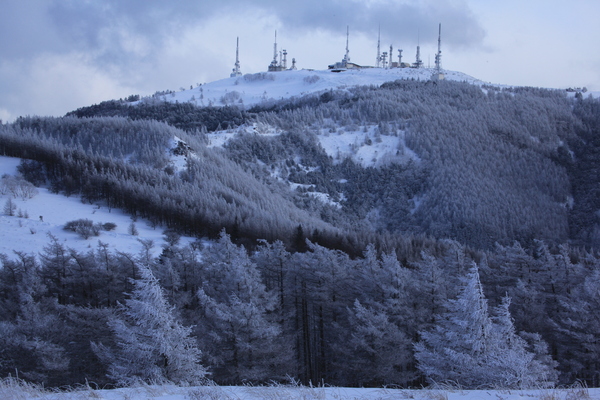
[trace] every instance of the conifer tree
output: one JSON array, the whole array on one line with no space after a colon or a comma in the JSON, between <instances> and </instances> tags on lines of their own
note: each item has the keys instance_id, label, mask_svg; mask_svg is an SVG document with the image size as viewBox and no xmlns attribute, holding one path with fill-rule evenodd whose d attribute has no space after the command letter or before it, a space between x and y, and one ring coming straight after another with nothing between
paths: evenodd
<instances>
[{"instance_id":1,"label":"conifer tree","mask_svg":"<svg viewBox=\"0 0 600 400\"><path fill-rule=\"evenodd\" d=\"M199 384L206 375L206 371L199 361L201 354L194 339L190 336L191 328L182 326L175 317L173 307L168 304L161 287L149 268L139 265L138 267L141 278L134 282L134 289L130 297L120 309L117 315L109 323L115 335L117 350L112 354L103 346L96 346L96 351L99 357L110 362L110 377L120 384L130 384L140 380L146 382L160 382L169 381L179 384Z\"/></svg>"},{"instance_id":2,"label":"conifer tree","mask_svg":"<svg viewBox=\"0 0 600 400\"><path fill-rule=\"evenodd\" d=\"M214 365L215 379L222 382L237 383L246 380L257 382L273 376L273 371L278 371L283 379L287 371L282 371L286 350L281 340L279 326L269 318L270 312L274 310L277 304L277 300L273 293L266 291L257 268L248 256L245 249L232 243L229 235L222 231L219 240L208 249L204 255L204 283L197 293L204 324L197 328L201 341L208 350L210 361Z\"/></svg>"},{"instance_id":3,"label":"conifer tree","mask_svg":"<svg viewBox=\"0 0 600 400\"><path fill-rule=\"evenodd\" d=\"M457 299L448 301L446 314L439 321L432 331L421 332L422 340L415 344L415 356L418 362L418 368L430 382L451 382L467 388L486 387L523 388L542 385L551 386L555 377L552 364L539 341L533 352L528 350L526 342L516 334L508 308L509 301L505 300L497 310L496 322L488 315L488 307L479 277L477 265L473 264L462 289Z\"/></svg>"}]
</instances>

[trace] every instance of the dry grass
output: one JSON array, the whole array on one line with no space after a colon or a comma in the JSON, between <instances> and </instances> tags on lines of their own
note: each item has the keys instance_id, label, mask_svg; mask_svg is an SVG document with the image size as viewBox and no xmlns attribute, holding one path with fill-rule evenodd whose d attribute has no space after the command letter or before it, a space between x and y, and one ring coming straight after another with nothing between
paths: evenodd
<instances>
[{"instance_id":1,"label":"dry grass","mask_svg":"<svg viewBox=\"0 0 600 400\"><path fill-rule=\"evenodd\" d=\"M0 380L0 399L23 400L39 397L46 393L45 391L41 386L32 384L16 378L10 377Z\"/></svg>"},{"instance_id":2,"label":"dry grass","mask_svg":"<svg viewBox=\"0 0 600 400\"><path fill-rule=\"evenodd\" d=\"M582 382L577 382L568 389L565 396L565 400L587 400L591 399L590 393L586 384Z\"/></svg>"}]
</instances>

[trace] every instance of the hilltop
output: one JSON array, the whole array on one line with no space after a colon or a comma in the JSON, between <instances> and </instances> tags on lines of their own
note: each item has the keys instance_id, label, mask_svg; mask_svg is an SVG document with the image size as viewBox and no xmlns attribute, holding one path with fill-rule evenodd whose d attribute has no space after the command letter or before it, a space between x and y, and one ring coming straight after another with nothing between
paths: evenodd
<instances>
[{"instance_id":1,"label":"hilltop","mask_svg":"<svg viewBox=\"0 0 600 400\"><path fill-rule=\"evenodd\" d=\"M336 73L326 70L292 70L276 72L264 72L228 78L200 85L195 88L151 96L155 98L159 96L164 101L185 103L190 102L199 106L209 106L236 105L248 108L263 102L272 102L281 100L301 97L310 94L315 94L331 90L342 90L356 86L378 86L384 83L400 79L412 79L422 81L429 81L434 72L433 68L397 68L393 69L373 68L351 69ZM467 82L480 85L485 83L463 73L454 71L445 71L446 79L454 81Z\"/></svg>"}]
</instances>

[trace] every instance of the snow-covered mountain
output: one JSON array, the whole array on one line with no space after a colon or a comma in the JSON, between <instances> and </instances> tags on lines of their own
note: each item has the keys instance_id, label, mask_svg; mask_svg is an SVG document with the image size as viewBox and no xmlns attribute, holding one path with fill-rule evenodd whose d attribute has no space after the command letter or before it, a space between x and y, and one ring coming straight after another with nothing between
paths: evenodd
<instances>
[{"instance_id":1,"label":"snow-covered mountain","mask_svg":"<svg viewBox=\"0 0 600 400\"><path fill-rule=\"evenodd\" d=\"M5 374L18 368L21 375L47 372L37 359L21 362L23 348L38 357L64 354L64 361L50 366L73 375L41 376L39 382L73 383L89 377L107 383L106 365L117 368L127 357L104 360L88 343L111 344L105 323L92 313L108 313L131 292L127 285L137 278L134 263L150 264L173 304L202 346L216 382L222 383L281 381L279 365L288 365L303 382L331 382L339 385L378 386L392 382L409 387L438 379L418 371L413 355L414 337L426 331L459 293L467 266L481 264L483 291L475 297L497 307L507 292L515 299L511 309L518 332L531 332L531 347L553 369L541 339L547 341L559 366L560 379L532 369L533 381L551 384L595 379L597 354L580 350L581 330L599 331L598 325L564 326L566 314L581 324L594 319L570 309L596 310L594 293L585 283L600 264L595 254L584 255L574 246L597 246L600 241L600 201L596 195L599 143L596 130L600 117L596 101L575 92L576 101L558 90L494 86L457 72L445 71L445 81L431 81L432 69L364 69L338 72L305 70L252 74L223 80L176 92L163 92L134 102L114 100L81 109L63 118L28 117L0 127L0 155L0 171L4 186L0 195L0 252L18 260L0 259L6 265L25 265L25 255L42 253L39 271L48 288L38 288L47 316L58 319L63 306L69 306L71 336L57 335L51 322L41 327L47 347L31 346L29 320L20 317L19 295L30 293L27 285L5 285L14 295L1 305L12 312L12 321L1 327L20 339L6 343L12 364L4 364ZM220 319L230 314L230 321L265 320L259 342L249 330L246 364L255 368L258 350L265 350L258 373L232 372L246 329L239 330L229 352L222 344L231 326ZM62 228L74 220L89 220L101 235L86 237ZM163 228L215 241L176 246ZM75 364L81 351L95 361L90 372ZM248 318L239 300L243 298L261 307ZM79 311L90 324L89 337L80 337ZM21 183L28 194L20 196L6 185ZM554 307L542 310L527 302L530 297ZM28 160L20 168L29 183L17 176L18 156ZM485 379L471 387L491 387L497 378ZM496 349L503 345L502 335L490 335ZM153 258L143 256L150 239L153 243ZM104 257L98 250L106 245L115 257ZM296 325L275 316L296 315ZM479 380L487 366L468 373ZM76 249L61 260L62 247ZM70 353L75 339L81 347L76 355ZM106 281L122 285L105 292ZM124 349L115 341L111 354ZM293 342L293 355L283 351Z\"/></svg>"},{"instance_id":2,"label":"snow-covered mountain","mask_svg":"<svg viewBox=\"0 0 600 400\"><path fill-rule=\"evenodd\" d=\"M296 98L309 94L313 94L331 90L341 90L355 86L378 86L383 83L401 79L411 79L423 81L429 81L436 72L435 68L396 68L390 69L376 68L347 69L337 73L330 70L315 70L311 69L291 70L276 72L262 72L223 79L198 85L196 87L182 88L178 91L158 91L154 95L143 98L142 102L158 98L165 101L182 103L189 102L199 106L211 106L234 105L248 108L263 102L276 101L284 99ZM485 82L462 72L443 69L444 79L453 81L466 82L477 85L492 85L499 88L509 86L496 82ZM596 98L600 97L600 91L588 92L584 88L586 95ZM571 89L567 89L573 95L581 89Z\"/></svg>"},{"instance_id":3,"label":"snow-covered mountain","mask_svg":"<svg viewBox=\"0 0 600 400\"><path fill-rule=\"evenodd\" d=\"M329 90L341 90L355 86L378 86L385 82L401 79L411 79L423 81L429 81L435 69L427 68L414 69L410 68L384 69L380 68L365 68L363 69L351 69L336 73L326 70L301 70L274 72L264 72L228 78L200 85L194 88L173 92L154 95L170 102L191 102L199 106L205 106L238 105L248 107L267 101L286 99L317 93ZM463 73L455 71L444 71L445 79L456 81L463 81L475 84L484 84L484 82Z\"/></svg>"}]
</instances>

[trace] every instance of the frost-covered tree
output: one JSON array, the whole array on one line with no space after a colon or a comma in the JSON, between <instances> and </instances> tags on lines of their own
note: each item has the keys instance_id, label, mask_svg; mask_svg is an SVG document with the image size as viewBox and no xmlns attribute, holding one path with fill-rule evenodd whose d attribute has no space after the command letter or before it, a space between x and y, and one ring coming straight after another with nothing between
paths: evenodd
<instances>
[{"instance_id":1,"label":"frost-covered tree","mask_svg":"<svg viewBox=\"0 0 600 400\"><path fill-rule=\"evenodd\" d=\"M214 377L221 382L237 383L246 380L257 382L273 377L274 370L281 379L289 372L282 369L286 356L286 347L281 339L279 326L269 318L277 303L277 299L273 293L266 290L256 266L250 259L244 247L235 245L223 230L219 239L204 254L204 284L197 292L203 324L197 328L200 339L207 351L209 360L214 366Z\"/></svg>"},{"instance_id":2,"label":"frost-covered tree","mask_svg":"<svg viewBox=\"0 0 600 400\"><path fill-rule=\"evenodd\" d=\"M497 310L496 322L489 316L487 303L480 280L477 265L473 264L458 298L453 300L448 300L447 311L432 330L421 332L422 340L415 344L415 356L418 362L418 368L430 382L452 382L466 388L490 387L522 388L542 385L551 385L555 376L552 365L539 340L533 352L529 351L526 341L516 334L508 308L509 303L506 299Z\"/></svg>"},{"instance_id":3,"label":"frost-covered tree","mask_svg":"<svg viewBox=\"0 0 600 400\"><path fill-rule=\"evenodd\" d=\"M547 346L538 334L517 334L509 309L510 303L510 298L506 296L495 310L493 337L493 344L489 350L489 367L493 374L496 385L501 387L518 388L527 388L551 385L558 377L554 369L555 363L548 354Z\"/></svg>"},{"instance_id":4,"label":"frost-covered tree","mask_svg":"<svg viewBox=\"0 0 600 400\"><path fill-rule=\"evenodd\" d=\"M388 384L405 384L414 378L414 373L407 368L413 359L410 340L402 330L388 318L385 312L371 308L364 307L357 299L353 308L349 309L351 334L349 342L343 345L347 357L343 360L351 365L349 369L354 375L353 382L360 385L378 386Z\"/></svg>"},{"instance_id":5,"label":"frost-covered tree","mask_svg":"<svg viewBox=\"0 0 600 400\"><path fill-rule=\"evenodd\" d=\"M194 339L190 336L191 328L182 326L176 319L173 307L169 305L159 284L149 268L142 265L138 266L141 278L135 281L132 295L119 310L117 315L110 320L109 324L114 332L117 348L112 354L104 345L96 346L96 352L101 359L110 362L109 373L110 377L120 384L129 384L137 381L154 382L169 381L180 384L196 384L202 381L206 374L206 370L200 363L201 353Z\"/></svg>"},{"instance_id":6,"label":"frost-covered tree","mask_svg":"<svg viewBox=\"0 0 600 400\"><path fill-rule=\"evenodd\" d=\"M15 214L17 210L17 206L13 200L12 197L9 196L3 208L3 213L8 216L15 216Z\"/></svg>"}]
</instances>

